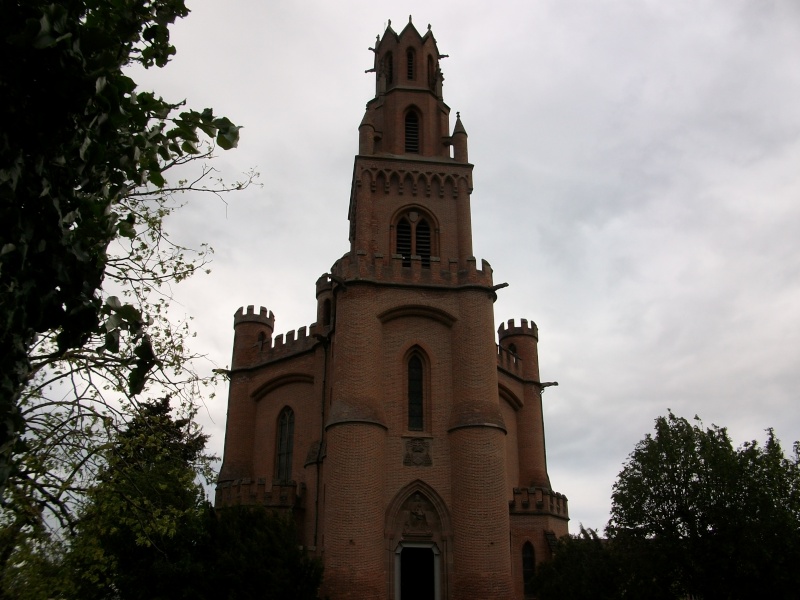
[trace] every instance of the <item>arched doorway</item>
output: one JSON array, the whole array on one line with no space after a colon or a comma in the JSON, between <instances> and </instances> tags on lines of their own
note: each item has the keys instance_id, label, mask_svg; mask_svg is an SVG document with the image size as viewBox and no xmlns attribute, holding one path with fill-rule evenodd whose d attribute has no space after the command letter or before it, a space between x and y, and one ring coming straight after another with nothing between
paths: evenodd
<instances>
[{"instance_id":1,"label":"arched doorway","mask_svg":"<svg viewBox=\"0 0 800 600\"><path fill-rule=\"evenodd\" d=\"M395 552L395 598L399 600L441 600L441 572L440 551L434 543L406 542L400 542Z\"/></svg>"},{"instance_id":2,"label":"arched doorway","mask_svg":"<svg viewBox=\"0 0 800 600\"><path fill-rule=\"evenodd\" d=\"M447 574L450 570L448 551L451 536L448 511L440 496L426 483L416 480L398 492L387 511L386 533L389 551L387 569L389 577L387 582L392 600L441 600L447 597Z\"/></svg>"}]
</instances>

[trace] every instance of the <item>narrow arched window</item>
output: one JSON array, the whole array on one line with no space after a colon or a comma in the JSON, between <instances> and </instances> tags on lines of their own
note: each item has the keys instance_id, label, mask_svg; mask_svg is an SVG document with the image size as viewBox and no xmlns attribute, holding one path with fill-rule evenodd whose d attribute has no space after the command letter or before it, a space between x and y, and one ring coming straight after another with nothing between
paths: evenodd
<instances>
[{"instance_id":1,"label":"narrow arched window","mask_svg":"<svg viewBox=\"0 0 800 600\"><path fill-rule=\"evenodd\" d=\"M412 431L419 431L423 430L423 364L421 358L416 354L411 356L408 362L408 429Z\"/></svg>"},{"instance_id":2,"label":"narrow arched window","mask_svg":"<svg viewBox=\"0 0 800 600\"><path fill-rule=\"evenodd\" d=\"M395 254L401 255L403 267L410 267L412 257L419 257L422 267L427 269L431 268L431 257L436 255L437 247L437 232L430 216L413 209L405 212L399 218L395 226Z\"/></svg>"},{"instance_id":3,"label":"narrow arched window","mask_svg":"<svg viewBox=\"0 0 800 600\"><path fill-rule=\"evenodd\" d=\"M406 53L407 63L407 80L415 80L415 55L414 50L409 48Z\"/></svg>"},{"instance_id":4,"label":"narrow arched window","mask_svg":"<svg viewBox=\"0 0 800 600\"><path fill-rule=\"evenodd\" d=\"M415 112L412 110L406 114L405 121L405 153L419 153L419 143L420 129L419 118Z\"/></svg>"},{"instance_id":5,"label":"narrow arched window","mask_svg":"<svg viewBox=\"0 0 800 600\"><path fill-rule=\"evenodd\" d=\"M534 593L533 583L535 572L535 558L533 546L530 542L526 542L523 546L522 551L522 570L524 585L524 594L526 598L533 597Z\"/></svg>"},{"instance_id":6,"label":"narrow arched window","mask_svg":"<svg viewBox=\"0 0 800 600\"><path fill-rule=\"evenodd\" d=\"M411 225L407 219L403 218L397 223L396 234L396 253L402 256L403 260L403 266L410 266L410 263L412 251L412 242Z\"/></svg>"},{"instance_id":7,"label":"narrow arched window","mask_svg":"<svg viewBox=\"0 0 800 600\"><path fill-rule=\"evenodd\" d=\"M432 56L428 54L427 61L427 70L428 84L430 89L433 90L435 89L435 77L434 64Z\"/></svg>"},{"instance_id":8,"label":"narrow arched window","mask_svg":"<svg viewBox=\"0 0 800 600\"><path fill-rule=\"evenodd\" d=\"M277 447L276 474L276 479L282 482L287 482L291 480L292 470L293 440L294 418L294 414L291 408L285 407L281 412L278 418Z\"/></svg>"},{"instance_id":9,"label":"narrow arched window","mask_svg":"<svg viewBox=\"0 0 800 600\"><path fill-rule=\"evenodd\" d=\"M422 266L428 268L430 267L431 247L431 230L426 219L421 219L416 226L415 235L416 233L415 245L416 255L421 256Z\"/></svg>"},{"instance_id":10,"label":"narrow arched window","mask_svg":"<svg viewBox=\"0 0 800 600\"><path fill-rule=\"evenodd\" d=\"M386 81L387 87L393 83L393 57L391 52L388 52L384 58L384 72L386 77Z\"/></svg>"}]
</instances>

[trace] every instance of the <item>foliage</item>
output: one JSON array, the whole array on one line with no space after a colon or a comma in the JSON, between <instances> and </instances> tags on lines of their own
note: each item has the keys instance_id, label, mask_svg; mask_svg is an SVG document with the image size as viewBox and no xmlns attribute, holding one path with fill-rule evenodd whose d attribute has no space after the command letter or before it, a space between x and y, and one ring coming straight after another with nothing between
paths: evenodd
<instances>
[{"instance_id":1,"label":"foliage","mask_svg":"<svg viewBox=\"0 0 800 600\"><path fill-rule=\"evenodd\" d=\"M606 531L617 550L633 561L623 589L646 591L672 597L691 595L704 598L794 597L800 580L796 566L800 558L800 462L795 444L795 455L787 459L772 430L768 430L766 444L750 441L735 450L726 429L713 425L706 429L698 419L694 424L671 413L657 419L654 436L649 434L636 447L624 466L613 489L611 518Z\"/></svg>"},{"instance_id":2,"label":"foliage","mask_svg":"<svg viewBox=\"0 0 800 600\"><path fill-rule=\"evenodd\" d=\"M13 548L3 541L3 546L14 551L4 563L5 567L0 574L0 598L18 600L48 600L59 596L59 591L70 589L70 577L63 560L65 548L60 542L46 535L26 535L16 539Z\"/></svg>"},{"instance_id":3,"label":"foliage","mask_svg":"<svg viewBox=\"0 0 800 600\"><path fill-rule=\"evenodd\" d=\"M193 559L196 545L203 536L204 493L202 487L196 480L198 472L210 476L209 457L204 453L206 436L200 433L190 417L172 418L169 398L141 405L137 413L103 453L105 465L98 475L97 482L87 492L88 503L82 512L70 545L67 564L75 575L77 598L107 598L116 594L123 598L180 598L185 587L192 589L194 581L202 574L203 566Z\"/></svg>"},{"instance_id":4,"label":"foliage","mask_svg":"<svg viewBox=\"0 0 800 600\"><path fill-rule=\"evenodd\" d=\"M20 409L27 426L15 457L15 466L4 494L4 506L0 514L0 524L7 526L12 518L27 526L42 518L66 528L71 526L75 508L81 503L83 493L102 464L98 452L113 434L124 428L127 417L124 407L136 404L128 386L131 362L136 360L137 340L131 335L118 335L116 353L97 349L105 343L107 330L92 333L83 346L59 355L55 348L56 331L41 335L30 351L33 374L22 392ZM116 288L122 301L102 290L111 305L134 305L146 319L148 340L159 362L150 372L143 391L153 394L169 394L187 408L194 404L208 379L198 376L191 367L196 357L187 347L191 334L187 320L174 324L168 317L172 286L202 269L211 250L204 247L198 254L172 242L163 223L178 205L160 189L157 196L130 195L125 199L139 224L137 238L119 238L110 249L104 288ZM178 184L187 190L198 190L199 181ZM206 191L218 191L225 186L212 184ZM200 180L212 172L205 169Z\"/></svg>"},{"instance_id":5,"label":"foliage","mask_svg":"<svg viewBox=\"0 0 800 600\"><path fill-rule=\"evenodd\" d=\"M209 523L212 560L208 563L214 566L207 589L215 589L214 598L244 599L268 598L272 600L315 600L322 577L322 568L319 560L307 557L298 544L294 523L289 516L276 514L259 507L231 507L220 511L218 517Z\"/></svg>"},{"instance_id":6,"label":"foliage","mask_svg":"<svg viewBox=\"0 0 800 600\"><path fill-rule=\"evenodd\" d=\"M236 145L239 129L210 111L186 111L147 92L139 92L122 68L131 64L164 66L174 50L169 44L168 25L187 12L182 0L79 0L54 3L35 1L5 7L0 25L1 63L0 102L7 124L0 132L0 352L0 572L9 574L20 561L27 565L59 555L51 550L70 530L99 469L105 466L104 448L125 428L137 394L169 395L190 413L209 378L195 373L195 356L186 343L191 334L188 321L171 322L168 313L173 285L204 269L212 250L204 246L195 252L175 243L165 227L183 192L220 194L246 188L258 174L250 172L243 181L225 185L206 164L216 146L200 137L204 134L225 149ZM165 176L175 172L172 184Z\"/></svg>"},{"instance_id":7,"label":"foliage","mask_svg":"<svg viewBox=\"0 0 800 600\"><path fill-rule=\"evenodd\" d=\"M140 226L137 198L167 188L164 171L200 153L200 134L206 134L223 150L237 145L238 127L207 109L198 113L139 90L122 69L136 62L145 67L164 66L176 49L169 43L169 24L189 13L183 0L29 0L4 4L0 30L0 112L5 120L0 135L0 338L0 493L11 475L22 467L13 459L25 450L26 407L22 405L23 390L47 361L67 359L71 350L94 351L105 361L111 354L128 371L124 381L128 394L140 393L160 359L146 328L148 320L139 307L102 296L100 289L111 267L108 249L113 240L134 239ZM127 338L126 353L121 353L121 338ZM78 423L84 416L67 415ZM40 351L34 362L30 353Z\"/></svg>"},{"instance_id":8,"label":"foliage","mask_svg":"<svg viewBox=\"0 0 800 600\"><path fill-rule=\"evenodd\" d=\"M800 560L800 460L798 443L794 445L794 456L786 457L771 428L763 445L751 440L735 449L726 429L713 425L707 428L696 418L694 424L671 413L655 421L655 433L645 435L628 458L613 488L611 516L604 541L593 531L582 528L579 536L561 539L551 562L540 566L535 582L540 600L589 598L726 600L762 597L788 599L796 597L800 579L796 566Z\"/></svg>"},{"instance_id":9,"label":"foliage","mask_svg":"<svg viewBox=\"0 0 800 600\"><path fill-rule=\"evenodd\" d=\"M0 597L21 600L41 600L54 597L106 600L131 600L217 598L315 600L322 573L320 561L307 557L299 546L292 517L273 513L259 507L226 509L217 515L204 498L197 476L209 477L209 458L204 451L206 438L193 423L191 414L176 418L167 399L141 404L128 423L101 452L103 465L94 484L86 493L87 502L72 533L61 542L34 535L17 544L2 574Z\"/></svg>"},{"instance_id":10,"label":"foliage","mask_svg":"<svg viewBox=\"0 0 800 600\"><path fill-rule=\"evenodd\" d=\"M619 594L622 566L606 541L600 539L595 531L581 526L578 536L567 536L559 540L552 560L539 566L534 581L534 586L539 600L582 600L587 598L615 600L621 597Z\"/></svg>"}]
</instances>

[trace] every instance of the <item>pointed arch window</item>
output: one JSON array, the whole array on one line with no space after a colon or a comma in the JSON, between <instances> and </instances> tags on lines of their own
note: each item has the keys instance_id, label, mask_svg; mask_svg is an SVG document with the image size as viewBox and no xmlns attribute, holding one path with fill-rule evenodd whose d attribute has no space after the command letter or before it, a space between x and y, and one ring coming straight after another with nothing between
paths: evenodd
<instances>
[{"instance_id":1,"label":"pointed arch window","mask_svg":"<svg viewBox=\"0 0 800 600\"><path fill-rule=\"evenodd\" d=\"M533 597L535 593L533 585L533 581L535 573L535 556L533 547L530 542L526 542L523 546L522 551L522 570L524 586L524 594L525 598Z\"/></svg>"},{"instance_id":2,"label":"pointed arch window","mask_svg":"<svg viewBox=\"0 0 800 600\"><path fill-rule=\"evenodd\" d=\"M287 482L291 480L292 470L293 441L294 419L294 411L289 407L285 407L281 412L278 418L278 427L276 444L277 446L276 459L276 480L283 482Z\"/></svg>"},{"instance_id":3,"label":"pointed arch window","mask_svg":"<svg viewBox=\"0 0 800 600\"><path fill-rule=\"evenodd\" d=\"M428 84L430 89L433 90L435 89L435 77L434 64L432 56L428 54L427 61L427 70Z\"/></svg>"},{"instance_id":4,"label":"pointed arch window","mask_svg":"<svg viewBox=\"0 0 800 600\"><path fill-rule=\"evenodd\" d=\"M409 48L406 53L407 71L407 80L414 80L416 76L415 69L415 53L413 49Z\"/></svg>"},{"instance_id":5,"label":"pointed arch window","mask_svg":"<svg viewBox=\"0 0 800 600\"><path fill-rule=\"evenodd\" d=\"M419 153L420 149L420 125L419 118L416 112L411 110L405 115L405 153Z\"/></svg>"},{"instance_id":6,"label":"pointed arch window","mask_svg":"<svg viewBox=\"0 0 800 600\"><path fill-rule=\"evenodd\" d=\"M423 268L430 268L431 258L435 244L434 236L429 219L414 210L399 219L396 226L396 254L401 255L403 260L403 266L410 267L412 256L419 256Z\"/></svg>"},{"instance_id":7,"label":"pointed arch window","mask_svg":"<svg viewBox=\"0 0 800 600\"><path fill-rule=\"evenodd\" d=\"M408 377L408 430L413 431L422 431L424 423L423 414L424 407L423 404L424 399L423 394L423 379L424 373L422 360L418 354L413 354L408 361L407 369Z\"/></svg>"}]
</instances>

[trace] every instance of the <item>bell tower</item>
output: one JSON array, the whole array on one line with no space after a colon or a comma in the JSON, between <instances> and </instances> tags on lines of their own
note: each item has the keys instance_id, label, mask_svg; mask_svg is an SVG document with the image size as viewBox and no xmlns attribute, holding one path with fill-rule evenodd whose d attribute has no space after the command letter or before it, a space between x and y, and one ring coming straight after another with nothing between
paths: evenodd
<instances>
[{"instance_id":1,"label":"bell tower","mask_svg":"<svg viewBox=\"0 0 800 600\"><path fill-rule=\"evenodd\" d=\"M217 489L217 507L240 503L265 505L291 513L298 524L303 546L323 560L325 572L320 596L338 600L527 598L535 563L549 558L556 537L567 534L567 498L551 489L546 463L541 391L552 383L539 382L538 326L526 320L501 325L495 342L494 305L497 289L490 264L473 257L470 199L473 187L467 133L458 114L451 126L450 109L444 101L440 52L430 27L421 35L410 20L399 34L389 25L373 47L375 91L359 127L349 206L349 250L316 282L317 322L293 332L273 336L275 316L265 309L237 312L224 458Z\"/></svg>"},{"instance_id":2,"label":"bell tower","mask_svg":"<svg viewBox=\"0 0 800 600\"><path fill-rule=\"evenodd\" d=\"M458 116L452 134L449 129L450 109L443 101L442 90L443 76L440 66L441 55L429 26L425 34L420 35L410 20L399 35L390 26L373 47L376 95L367 105L365 114L359 128L359 154L356 159L354 184L349 211L351 252L379 253L384 256L401 255L407 267L416 256L424 268L431 268L431 257L455 259L462 264L472 255L472 239L469 198L472 187L472 165L468 164L467 133ZM373 189L380 185L387 191L393 188L398 191L390 201L371 204L356 186L365 184L365 177Z\"/></svg>"}]
</instances>

